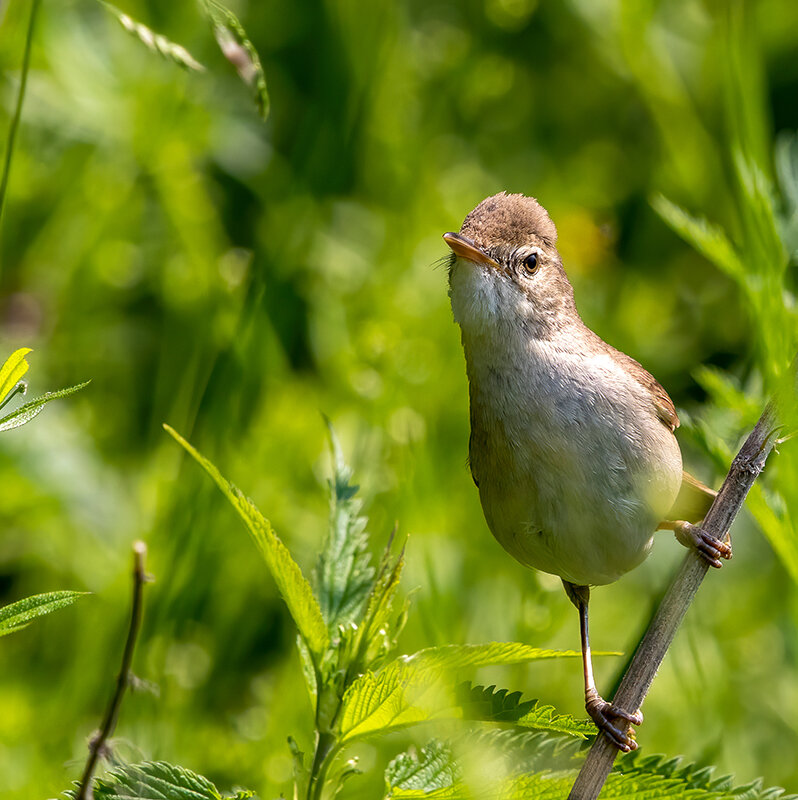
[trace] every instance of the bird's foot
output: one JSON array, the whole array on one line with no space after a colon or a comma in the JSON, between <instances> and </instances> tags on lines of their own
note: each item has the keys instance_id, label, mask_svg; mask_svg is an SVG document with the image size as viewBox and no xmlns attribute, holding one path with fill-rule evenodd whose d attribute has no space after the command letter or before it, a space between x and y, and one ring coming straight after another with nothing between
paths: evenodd
<instances>
[{"instance_id":1,"label":"bird's foot","mask_svg":"<svg viewBox=\"0 0 798 800\"><path fill-rule=\"evenodd\" d=\"M596 725L621 752L629 752L637 749L637 744L634 738L634 731L630 728L623 730L627 726L620 727L612 721L620 719L637 726L643 723L643 715L639 710L635 712L628 712L604 700L595 690L586 692L586 711Z\"/></svg>"},{"instance_id":2,"label":"bird's foot","mask_svg":"<svg viewBox=\"0 0 798 800\"><path fill-rule=\"evenodd\" d=\"M719 539L706 532L703 528L685 521L678 521L673 523L673 530L678 541L685 546L696 550L699 555L711 566L715 568L721 568L723 559L732 559L732 549L730 544Z\"/></svg>"}]
</instances>

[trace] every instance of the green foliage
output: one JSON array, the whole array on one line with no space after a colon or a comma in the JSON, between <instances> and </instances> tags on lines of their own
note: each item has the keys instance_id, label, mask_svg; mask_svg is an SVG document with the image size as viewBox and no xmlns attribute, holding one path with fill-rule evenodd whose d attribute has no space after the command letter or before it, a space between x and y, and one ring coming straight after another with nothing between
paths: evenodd
<instances>
[{"instance_id":1,"label":"green foliage","mask_svg":"<svg viewBox=\"0 0 798 800\"><path fill-rule=\"evenodd\" d=\"M240 800L255 797L255 793L248 791L239 791L233 795L222 795L210 780L185 768L162 762L146 762L139 764L131 764L109 770L110 778L97 780L93 789L94 799L99 800L197 800ZM66 792L69 797L75 798L75 792Z\"/></svg>"},{"instance_id":2,"label":"green foliage","mask_svg":"<svg viewBox=\"0 0 798 800\"><path fill-rule=\"evenodd\" d=\"M391 761L386 770L385 776L388 787L397 790L413 791L418 790L428 793L453 786L461 777L462 771L453 759L451 748L443 742L432 740L418 753L411 751L401 754Z\"/></svg>"},{"instance_id":3,"label":"green foliage","mask_svg":"<svg viewBox=\"0 0 798 800\"><path fill-rule=\"evenodd\" d=\"M11 354L0 368L0 407L6 404L16 391L19 391L21 379L30 367L25 357L28 353L33 351L29 348L20 348ZM24 383L22 387L24 391Z\"/></svg>"},{"instance_id":4,"label":"green foliage","mask_svg":"<svg viewBox=\"0 0 798 800\"><path fill-rule=\"evenodd\" d=\"M0 637L24 629L35 618L72 604L78 597L87 593L66 590L58 591L40 594L28 597L0 608Z\"/></svg>"},{"instance_id":5,"label":"green foliage","mask_svg":"<svg viewBox=\"0 0 798 800\"><path fill-rule=\"evenodd\" d=\"M50 401L68 396L86 387L91 381L87 381L67 388L52 392L48 392L41 396L32 400L0 419L0 432L17 428L29 422L37 416Z\"/></svg>"},{"instance_id":6,"label":"green foliage","mask_svg":"<svg viewBox=\"0 0 798 800\"><path fill-rule=\"evenodd\" d=\"M236 15L228 8L217 0L200 0L202 9L211 23L213 33L224 56L235 68L240 78L250 89L260 117L264 122L269 116L270 104L265 75L257 50Z\"/></svg>"},{"instance_id":7,"label":"green foliage","mask_svg":"<svg viewBox=\"0 0 798 800\"><path fill-rule=\"evenodd\" d=\"M452 684L452 675L457 670L491 665L524 663L544 659L580 656L576 652L543 650L516 643L492 643L483 645L453 645L423 650L411 656L400 657L376 673L367 672L354 681L343 698L340 715L340 730L343 741L376 734L422 722L449 717L459 718L464 714L478 714L488 706L488 716L497 709L492 704L493 699L480 693L457 696L457 687ZM527 714L519 713L518 723L529 727L554 730L578 736L591 732L591 725L578 722L572 718L556 715L553 708L538 708L535 701L531 701ZM517 698L514 694L509 701L510 706ZM497 696L496 703L500 705L503 699Z\"/></svg>"},{"instance_id":8,"label":"green foliage","mask_svg":"<svg viewBox=\"0 0 798 800\"><path fill-rule=\"evenodd\" d=\"M386 769L387 799L392 800L410 800L414 798L427 798L431 800L470 800L496 798L503 800L566 800L576 777L576 771L560 772L545 771L501 777L487 771L488 778L470 782L463 779L464 769L458 762L453 748L444 743L434 740L418 755L413 751L397 756ZM794 800L796 795L786 795L781 788L763 788L761 779L743 786L734 787L732 776L714 778L712 769L683 764L680 758L668 759L660 755L639 756L639 750L635 755L625 759L609 777L601 793L600 798L627 798L631 800L656 800L670 798L685 800Z\"/></svg>"},{"instance_id":9,"label":"green foliage","mask_svg":"<svg viewBox=\"0 0 798 800\"><path fill-rule=\"evenodd\" d=\"M329 644L328 632L318 603L307 580L285 546L273 530L269 522L251 501L242 494L238 488L223 477L216 467L170 426L164 425L166 431L189 453L214 481L244 522L279 589L303 640L316 660L326 651Z\"/></svg>"},{"instance_id":10,"label":"green foliage","mask_svg":"<svg viewBox=\"0 0 798 800\"><path fill-rule=\"evenodd\" d=\"M695 378L708 393L714 406L704 410L703 419L694 426L694 434L714 457L718 465L730 463L738 437L755 422L769 398L782 396L787 382L789 402L778 404L781 421L789 432L796 427L795 389L790 367L798 351L798 304L787 266L796 253L798 174L796 145L793 135L782 136L776 144L775 160L785 201L780 209L770 171L767 137L761 124L763 97L749 65L748 41L739 7L733 8L728 17L725 43L728 53L724 100L729 127L728 159L731 165L733 202L735 214L734 237L727 233L718 225L692 215L659 195L652 202L654 208L672 229L735 282L744 297L758 335L756 369L748 396L740 390L733 377L714 369L699 368ZM748 507L789 575L798 583L798 531L787 509L786 497L794 497L797 460L792 456L781 465L772 489L757 482L748 496Z\"/></svg>"},{"instance_id":11,"label":"green foliage","mask_svg":"<svg viewBox=\"0 0 798 800\"><path fill-rule=\"evenodd\" d=\"M137 39L151 51L185 69L197 71L204 71L205 67L194 58L184 47L173 42L164 36L155 32L145 25L135 20L112 4L103 0L99 0L100 4L104 6L119 22L130 35Z\"/></svg>"},{"instance_id":12,"label":"green foliage","mask_svg":"<svg viewBox=\"0 0 798 800\"><path fill-rule=\"evenodd\" d=\"M0 408L7 404L17 393L25 394L27 387L21 379L27 371L29 366L25 357L32 350L29 348L21 348L12 353L0 369ZM88 385L90 380L71 387L53 392L49 392L28 402L12 412L0 418L0 432L17 428L29 422L39 414L47 403L55 399L66 397L78 391Z\"/></svg>"},{"instance_id":13,"label":"green foliage","mask_svg":"<svg viewBox=\"0 0 798 800\"><path fill-rule=\"evenodd\" d=\"M568 734L582 739L595 734L595 728L590 720L577 720L568 715L557 714L553 706L541 704L538 700L521 701L522 692L509 692L505 689L496 689L495 685L487 687L473 686L469 683L463 683L457 689L457 702L462 711L462 719L498 723L510 723L516 727Z\"/></svg>"},{"instance_id":14,"label":"green foliage","mask_svg":"<svg viewBox=\"0 0 798 800\"><path fill-rule=\"evenodd\" d=\"M291 796L286 733L294 732L307 770L316 756L313 725L281 598L252 590L264 576L247 537L233 535L212 495L197 492L198 475L175 478L173 445L159 432L162 419L181 431L200 430L205 453L224 453L226 475L242 478L310 579L329 508L319 484L327 462L313 423L322 407L334 416L346 452L357 453L369 510L374 566L394 519L413 534L400 567L394 552L382 577L416 590L401 641L376 619L369 634L347 629L318 671L334 712L340 687L402 653L447 643L516 640L547 648L578 646L576 619L558 584L515 565L489 535L465 464L469 403L461 349L446 293L446 270L431 267L446 249L439 238L482 198L503 189L536 195L551 212L581 315L604 339L639 360L671 394L684 424L678 432L687 468L716 489L740 437L758 415L770 388L762 355L781 322L755 312L747 289L672 233L645 201L658 194L722 232L748 270L758 269L741 239L749 214L738 205L731 130L740 126L772 190L771 130L779 144L776 225L793 219L794 140L798 6L791 0L732 4L745 12L744 43L732 59L744 92L737 103L729 97L729 3L499 0L397 4L310 0L282 4L232 3L268 75L276 112L265 128L193 3L112 2L218 71L214 80L181 74L128 36L95 3L3 3L0 52L5 118L2 137L17 123L0 240L2 328L6 351L34 342L45 374L55 388L93 376L78 414L43 414L20 435L0 436L3 604L50 586L90 587L104 597L48 624L4 641L10 665L0 676L4 729L0 758L0 796L13 800L48 796L76 770L118 640L120 613L128 604L127 544L144 530L160 577L139 655L163 690L157 713L142 694L126 700L120 734L148 754L197 767L221 786L254 785L263 797ZM762 481L766 539L748 513L735 524L736 559L706 582L647 699L639 741L646 751L685 752L738 774L798 788L798 722L786 710L796 687L794 575L795 439L770 461ZM612 587L595 591L591 611L594 639L601 647L629 651L680 548L663 534L646 562ZM569 659L458 676L520 690L579 716L579 664ZM507 724L467 722L512 765L539 773L555 762L547 739ZM450 736L428 724L357 745L366 774L344 786L339 799L381 796L381 769L412 736ZM771 298L792 303L795 269L791 264ZM612 686L616 664L597 664L600 687ZM395 590L389 622L402 618L406 592ZM68 703L50 702L54 686L69 686ZM561 735L551 739L577 749L583 740ZM699 364L721 380L705 383ZM336 755L327 776L349 757Z\"/></svg>"},{"instance_id":15,"label":"green foliage","mask_svg":"<svg viewBox=\"0 0 798 800\"><path fill-rule=\"evenodd\" d=\"M329 533L324 547L320 553L314 574L316 591L323 616L333 638L340 626L345 626L363 617L363 609L374 584L374 569L371 565L366 529L367 519L359 515L362 504L355 496L359 487L351 484L352 471L346 464L336 435L328 420L333 460L333 475L329 482L330 490L330 510Z\"/></svg>"},{"instance_id":16,"label":"green foliage","mask_svg":"<svg viewBox=\"0 0 798 800\"><path fill-rule=\"evenodd\" d=\"M592 731L592 723L557 714L552 706L541 706L536 701L520 702L520 694L453 684L452 677L458 670L577 656L577 652L547 650L510 642L428 648L379 666L393 648L406 618L406 607L394 618L393 605L402 569L403 553L393 560L390 554L392 536L377 571L371 568L366 525L351 474L332 426L328 424L333 460L328 534L315 571L316 596L290 554L252 502L222 476L218 469L167 424L164 428L203 467L238 511L259 547L300 632L299 650L315 711L317 735L316 752L310 766L294 739L288 739L294 762L295 795L319 798L328 784L336 794L345 779L356 771L352 766L329 772L337 752L355 739L383 734L409 725L447 718L503 723L583 738ZM319 631L322 619L326 624L323 636Z\"/></svg>"}]
</instances>

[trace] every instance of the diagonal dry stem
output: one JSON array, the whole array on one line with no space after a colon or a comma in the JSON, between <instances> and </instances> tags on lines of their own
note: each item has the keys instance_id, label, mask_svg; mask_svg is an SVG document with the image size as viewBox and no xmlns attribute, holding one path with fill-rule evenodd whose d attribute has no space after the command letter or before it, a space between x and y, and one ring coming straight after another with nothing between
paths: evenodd
<instances>
[{"instance_id":1,"label":"diagonal dry stem","mask_svg":"<svg viewBox=\"0 0 798 800\"><path fill-rule=\"evenodd\" d=\"M103 755L108 738L113 734L118 718L124 694L131 682L131 666L137 638L141 625L143 609L143 585L153 579L145 572L146 546L143 541L136 541L133 546L134 561L133 576L133 590L130 625L121 664L113 694L106 710L100 730L93 736L89 746L89 754L76 795L74 800L93 800L92 779L96 768Z\"/></svg>"},{"instance_id":2,"label":"diagonal dry stem","mask_svg":"<svg viewBox=\"0 0 798 800\"><path fill-rule=\"evenodd\" d=\"M682 620L708 570L708 563L692 551L687 554L640 643L613 700L621 708L634 710L640 707L646 695ZM729 530L756 478L760 474L781 430L775 405L771 402L736 456L720 491L702 526L707 532L724 541L729 541ZM570 793L568 800L596 800L612 768L619 750L604 736L599 735L593 745ZM794 394L789 402L794 405Z\"/></svg>"}]
</instances>

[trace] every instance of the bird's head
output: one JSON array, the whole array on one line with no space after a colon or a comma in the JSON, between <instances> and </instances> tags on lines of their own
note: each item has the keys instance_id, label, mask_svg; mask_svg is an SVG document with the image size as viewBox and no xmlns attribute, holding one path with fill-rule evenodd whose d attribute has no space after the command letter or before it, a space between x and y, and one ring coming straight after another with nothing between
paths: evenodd
<instances>
[{"instance_id":1,"label":"bird's head","mask_svg":"<svg viewBox=\"0 0 798 800\"><path fill-rule=\"evenodd\" d=\"M459 233L446 233L442 236L453 252L449 271L450 293L455 320L465 332L490 333L508 326L521 329L534 338L549 338L576 314L572 290L556 247L557 230L547 212L534 198L502 192L484 200L467 215Z\"/></svg>"}]
</instances>

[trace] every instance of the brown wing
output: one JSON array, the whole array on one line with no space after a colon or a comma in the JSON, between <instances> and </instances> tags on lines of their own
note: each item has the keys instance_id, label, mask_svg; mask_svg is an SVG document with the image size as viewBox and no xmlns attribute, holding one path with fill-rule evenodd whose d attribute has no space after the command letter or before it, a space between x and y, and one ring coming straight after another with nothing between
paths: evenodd
<instances>
[{"instance_id":1,"label":"brown wing","mask_svg":"<svg viewBox=\"0 0 798 800\"><path fill-rule=\"evenodd\" d=\"M644 387L649 391L658 418L673 432L680 424L673 402L665 390L647 370L635 360L626 354L606 344L612 357L618 363Z\"/></svg>"},{"instance_id":2,"label":"brown wing","mask_svg":"<svg viewBox=\"0 0 798 800\"><path fill-rule=\"evenodd\" d=\"M688 473L684 470L681 487L674 504L666 518L670 520L684 520L693 523L697 523L704 519L716 496L716 492Z\"/></svg>"}]
</instances>

